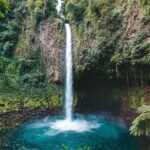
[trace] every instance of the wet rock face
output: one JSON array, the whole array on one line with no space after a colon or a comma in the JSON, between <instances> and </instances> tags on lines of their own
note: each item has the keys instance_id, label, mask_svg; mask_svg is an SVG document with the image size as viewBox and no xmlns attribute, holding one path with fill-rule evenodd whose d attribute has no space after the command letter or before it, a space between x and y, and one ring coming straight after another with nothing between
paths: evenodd
<instances>
[{"instance_id":1,"label":"wet rock face","mask_svg":"<svg viewBox=\"0 0 150 150\"><path fill-rule=\"evenodd\" d=\"M47 76L52 80L55 82L60 82L62 81L63 69L63 62L64 44L63 31L62 24L61 20L55 19L56 20L44 22L44 24L42 24L39 30L38 40L39 40L40 47L41 47L45 62Z\"/></svg>"}]
</instances>

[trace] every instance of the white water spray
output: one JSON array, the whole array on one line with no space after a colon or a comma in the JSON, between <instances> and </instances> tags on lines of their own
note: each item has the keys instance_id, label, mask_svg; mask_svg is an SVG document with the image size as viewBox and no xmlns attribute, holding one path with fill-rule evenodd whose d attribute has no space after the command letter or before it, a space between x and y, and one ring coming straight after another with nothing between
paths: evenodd
<instances>
[{"instance_id":1,"label":"white water spray","mask_svg":"<svg viewBox=\"0 0 150 150\"><path fill-rule=\"evenodd\" d=\"M57 0L57 6L56 7L57 13L63 20L64 18L64 17L62 13L62 8L61 10L63 2L62 0Z\"/></svg>"},{"instance_id":2,"label":"white water spray","mask_svg":"<svg viewBox=\"0 0 150 150\"><path fill-rule=\"evenodd\" d=\"M57 6L56 7L57 13L59 16L61 12L62 2L61 0L57 0Z\"/></svg>"}]
</instances>

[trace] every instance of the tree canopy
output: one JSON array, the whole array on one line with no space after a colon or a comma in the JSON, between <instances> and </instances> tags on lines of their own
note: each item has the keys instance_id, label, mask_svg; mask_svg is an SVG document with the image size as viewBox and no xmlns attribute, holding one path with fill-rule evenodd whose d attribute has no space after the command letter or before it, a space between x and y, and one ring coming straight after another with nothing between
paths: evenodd
<instances>
[{"instance_id":1,"label":"tree canopy","mask_svg":"<svg viewBox=\"0 0 150 150\"><path fill-rule=\"evenodd\" d=\"M5 17L5 15L9 12L10 8L10 4L8 0L0 0L0 19Z\"/></svg>"}]
</instances>

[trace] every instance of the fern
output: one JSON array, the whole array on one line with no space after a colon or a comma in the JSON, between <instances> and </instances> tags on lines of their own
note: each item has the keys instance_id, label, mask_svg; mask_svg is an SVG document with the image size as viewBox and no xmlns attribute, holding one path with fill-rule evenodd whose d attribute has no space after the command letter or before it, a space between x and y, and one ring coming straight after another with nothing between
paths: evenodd
<instances>
[{"instance_id":1,"label":"fern","mask_svg":"<svg viewBox=\"0 0 150 150\"><path fill-rule=\"evenodd\" d=\"M130 128L131 135L132 134L135 136L142 136L140 135L150 136L150 105L144 105L140 107L139 107L137 112L140 114L137 118L136 117L132 123L132 126Z\"/></svg>"}]
</instances>

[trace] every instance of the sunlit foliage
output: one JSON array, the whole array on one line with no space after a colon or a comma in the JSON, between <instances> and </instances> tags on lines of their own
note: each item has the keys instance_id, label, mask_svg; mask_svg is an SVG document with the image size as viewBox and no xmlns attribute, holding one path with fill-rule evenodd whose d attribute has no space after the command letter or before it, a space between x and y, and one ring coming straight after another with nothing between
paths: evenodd
<instances>
[{"instance_id":1,"label":"sunlit foliage","mask_svg":"<svg viewBox=\"0 0 150 150\"><path fill-rule=\"evenodd\" d=\"M144 105L138 108L138 110L139 116L136 118L135 119L133 122L131 127L130 128L131 135L132 134L136 136L142 136L140 135L150 136L150 105Z\"/></svg>"},{"instance_id":2,"label":"sunlit foliage","mask_svg":"<svg viewBox=\"0 0 150 150\"><path fill-rule=\"evenodd\" d=\"M5 16L8 12L10 9L10 4L8 0L0 0L0 19L5 17Z\"/></svg>"}]
</instances>

